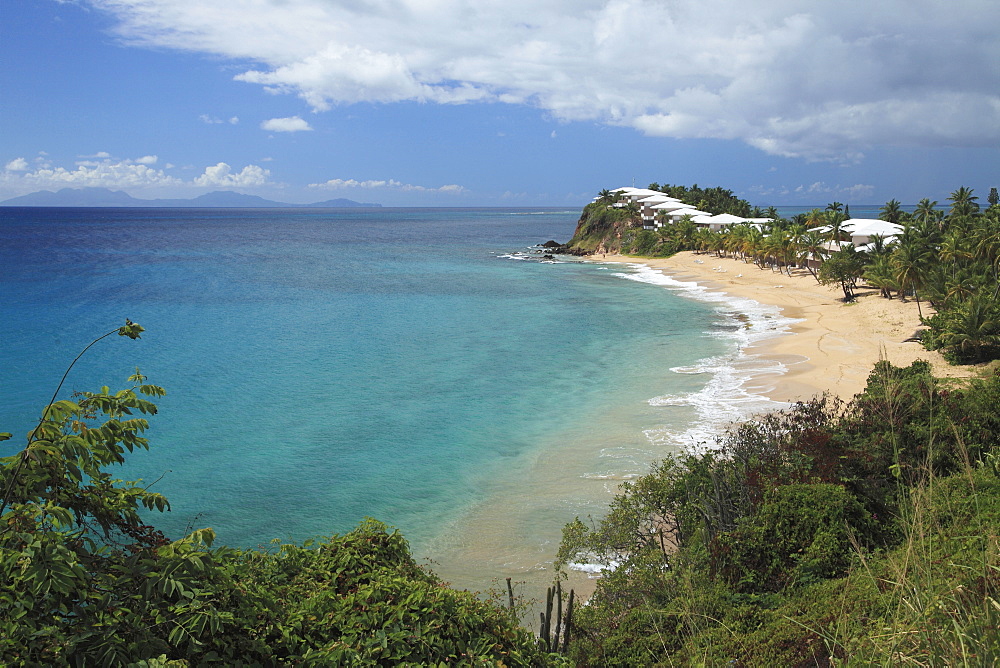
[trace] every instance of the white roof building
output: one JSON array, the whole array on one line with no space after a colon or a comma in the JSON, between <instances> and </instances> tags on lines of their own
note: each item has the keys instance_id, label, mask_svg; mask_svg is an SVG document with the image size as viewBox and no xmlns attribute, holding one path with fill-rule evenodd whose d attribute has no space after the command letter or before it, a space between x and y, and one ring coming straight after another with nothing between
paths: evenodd
<instances>
[{"instance_id":1,"label":"white roof building","mask_svg":"<svg viewBox=\"0 0 1000 668\"><path fill-rule=\"evenodd\" d=\"M644 198L652 196L663 196L663 193L648 189L643 189L633 188L635 189L624 190L623 192L624 196L634 201L638 201Z\"/></svg>"},{"instance_id":2,"label":"white roof building","mask_svg":"<svg viewBox=\"0 0 1000 668\"><path fill-rule=\"evenodd\" d=\"M870 243L872 236L878 235L888 240L893 239L903 232L904 226L878 219L850 219L842 225L842 229L850 234L852 243L856 246L862 246Z\"/></svg>"},{"instance_id":3,"label":"white roof building","mask_svg":"<svg viewBox=\"0 0 1000 668\"><path fill-rule=\"evenodd\" d=\"M877 219L859 219L846 220L841 226L843 232L851 235L851 242L856 248L870 244L872 236L878 235L888 241L897 237L905 229L901 225ZM831 226L825 225L813 229L825 234L831 231Z\"/></svg>"},{"instance_id":4,"label":"white roof building","mask_svg":"<svg viewBox=\"0 0 1000 668\"><path fill-rule=\"evenodd\" d=\"M678 201L671 201L669 202L665 202L654 204L651 208L658 211L667 211L667 212L678 209L686 208L694 210L695 206Z\"/></svg>"},{"instance_id":5,"label":"white roof building","mask_svg":"<svg viewBox=\"0 0 1000 668\"><path fill-rule=\"evenodd\" d=\"M661 194L653 195L637 200L641 203L656 204L672 202L681 202L676 198L671 197Z\"/></svg>"},{"instance_id":6,"label":"white roof building","mask_svg":"<svg viewBox=\"0 0 1000 668\"><path fill-rule=\"evenodd\" d=\"M678 222L685 216L691 216L693 220L695 217L710 216L712 214L702 211L700 211L692 207L681 208L668 211L666 215L674 222Z\"/></svg>"}]
</instances>

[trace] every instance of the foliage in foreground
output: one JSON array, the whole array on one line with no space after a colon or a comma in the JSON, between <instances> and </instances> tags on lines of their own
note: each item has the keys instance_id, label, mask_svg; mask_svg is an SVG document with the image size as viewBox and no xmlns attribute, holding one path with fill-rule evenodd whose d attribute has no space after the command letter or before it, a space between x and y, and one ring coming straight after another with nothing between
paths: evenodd
<instances>
[{"instance_id":1,"label":"foliage in foreground","mask_svg":"<svg viewBox=\"0 0 1000 668\"><path fill-rule=\"evenodd\" d=\"M382 665L456 663L468 665L548 665L554 658L540 652L532 635L518 625L510 612L449 587L415 563L401 534L369 519L350 532L303 545L280 545L269 551L211 548L214 532L205 528L173 542L144 521L140 510L161 511L170 508L166 499L138 481L115 480L105 469L123 462L127 452L150 447L143 434L156 407L149 398L164 395L162 388L151 384L137 371L127 388L113 393L107 387L47 406L22 451L0 461L0 665ZM130 322L116 333L136 339L142 329Z\"/></svg>"},{"instance_id":2,"label":"foliage in foreground","mask_svg":"<svg viewBox=\"0 0 1000 668\"><path fill-rule=\"evenodd\" d=\"M882 361L872 373L866 391L846 406L822 397L736 428L720 442L721 450L660 462L649 475L624 487L604 521L590 527L579 520L566 528L560 552L561 563L598 559L620 564L604 576L592 601L575 617L570 656L580 665L837 665L848 664L991 665L1000 659L1000 421L1000 376L974 381L962 388L940 386L923 362L902 370Z\"/></svg>"}]
</instances>

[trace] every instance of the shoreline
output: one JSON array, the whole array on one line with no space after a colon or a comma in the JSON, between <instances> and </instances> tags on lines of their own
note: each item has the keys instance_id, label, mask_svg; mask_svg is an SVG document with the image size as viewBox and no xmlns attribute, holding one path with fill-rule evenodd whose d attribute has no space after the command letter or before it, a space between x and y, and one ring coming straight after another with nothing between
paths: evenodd
<instances>
[{"instance_id":1,"label":"shoreline","mask_svg":"<svg viewBox=\"0 0 1000 668\"><path fill-rule=\"evenodd\" d=\"M907 341L920 326L916 301L885 300L875 289L859 288L855 302L843 303L839 286L821 286L805 268L791 268L791 274L758 267L734 258L684 251L668 258L645 258L619 255L591 256L588 261L644 265L676 280L693 282L707 289L777 307L783 316L794 320L787 333L747 345L745 352L781 363L787 370L779 376L758 376L747 382L745 389L778 402L804 401L826 392L847 401L863 390L873 366L882 358L898 366L908 366L915 360L929 361L937 377L971 377L976 369L951 366L937 351L928 351L915 341ZM927 313L932 309L923 302L920 307Z\"/></svg>"},{"instance_id":2,"label":"shoreline","mask_svg":"<svg viewBox=\"0 0 1000 668\"><path fill-rule=\"evenodd\" d=\"M737 335L737 353L719 358L707 357L691 368L659 369L659 375L710 373L720 382L710 381L706 392L649 397L641 402L646 407L676 406L712 416L696 415L691 428L673 429L668 418L651 418L625 409L602 417L624 427L617 438L599 447L647 447L661 452L654 459L678 448L708 445L732 423L828 392L847 401L863 390L874 364L882 357L901 367L919 359L929 361L937 376L973 376L975 368L951 367L938 353L926 350L917 342L905 342L920 325L915 302L882 299L877 290L859 289L856 303L844 304L839 286L821 286L806 269L793 269L790 276L735 259L686 251L666 259L612 255L581 258L591 264L643 266L665 280L633 279L657 285L686 298L716 304L732 325L747 324L747 335ZM524 584L523 593L530 597L548 583L558 535L526 535L523 525L563 526L573 515L603 515L625 477L592 478L581 475L588 465L566 467L565 460L591 462L598 449L594 434L568 431L552 441L563 445L541 451L522 469L517 482L532 481L530 499L516 483L496 490L492 503L474 507L455 524L463 529L448 532L450 536L426 547L446 567L438 572L460 588L483 591L482 566L470 569L469 564L488 564L488 571ZM580 567L570 569L569 586L585 601L596 588L599 577ZM721 329L724 339L740 329L729 326Z\"/></svg>"}]
</instances>

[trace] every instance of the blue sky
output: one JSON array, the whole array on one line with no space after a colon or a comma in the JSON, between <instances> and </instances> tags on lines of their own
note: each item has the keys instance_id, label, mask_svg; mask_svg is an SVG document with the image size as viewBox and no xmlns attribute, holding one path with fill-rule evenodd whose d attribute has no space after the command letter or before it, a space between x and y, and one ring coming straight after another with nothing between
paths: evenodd
<instances>
[{"instance_id":1,"label":"blue sky","mask_svg":"<svg viewBox=\"0 0 1000 668\"><path fill-rule=\"evenodd\" d=\"M16 0L0 12L0 200L38 190L93 186L124 190L136 197L193 197L211 190L234 190L298 204L341 197L393 206L580 206L602 188L656 182L727 187L756 204L882 203L894 197L909 205L926 196L943 202L959 185L973 187L982 200L1000 179L1000 4L994 0L901 0L818 2L786 0L328 0Z\"/></svg>"}]
</instances>

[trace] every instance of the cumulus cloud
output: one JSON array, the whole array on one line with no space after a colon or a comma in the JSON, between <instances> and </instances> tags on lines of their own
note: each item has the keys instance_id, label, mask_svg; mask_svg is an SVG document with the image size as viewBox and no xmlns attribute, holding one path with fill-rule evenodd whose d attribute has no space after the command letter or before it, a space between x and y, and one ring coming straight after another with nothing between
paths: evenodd
<instances>
[{"instance_id":1,"label":"cumulus cloud","mask_svg":"<svg viewBox=\"0 0 1000 668\"><path fill-rule=\"evenodd\" d=\"M277 132L288 132L311 131L313 129L308 122L298 116L283 118L275 118L263 121L260 127L265 130Z\"/></svg>"},{"instance_id":2,"label":"cumulus cloud","mask_svg":"<svg viewBox=\"0 0 1000 668\"><path fill-rule=\"evenodd\" d=\"M149 155L133 159L117 159L110 156L102 160L85 159L76 162L73 169L52 165L37 158L34 168L23 158L17 158L7 163L5 172L1 175L3 184L12 191L27 192L40 189L74 187L139 188L214 187L251 187L268 185L270 172L256 165L248 165L236 172L226 163L222 162L205 168L203 173L191 180L184 180L152 166L158 162L158 156ZM109 155L103 151L94 156ZM174 167L168 163L166 169Z\"/></svg>"},{"instance_id":3,"label":"cumulus cloud","mask_svg":"<svg viewBox=\"0 0 1000 668\"><path fill-rule=\"evenodd\" d=\"M26 189L74 187L131 187L172 186L182 184L181 180L167 174L162 170L149 167L152 163L135 160L117 160L109 158L104 160L84 160L76 162L75 169L52 166L46 162L41 163L33 169L20 170L15 179L4 179L7 185L21 186ZM155 156L147 156L139 160L147 160L152 158L155 163Z\"/></svg>"},{"instance_id":4,"label":"cumulus cloud","mask_svg":"<svg viewBox=\"0 0 1000 668\"><path fill-rule=\"evenodd\" d=\"M261 186L267 184L270 171L255 165L248 165L238 172L233 172L231 166L224 162L220 162L213 166L206 167L203 173L193 180L195 185L206 187L246 187Z\"/></svg>"},{"instance_id":5,"label":"cumulus cloud","mask_svg":"<svg viewBox=\"0 0 1000 668\"><path fill-rule=\"evenodd\" d=\"M353 179L332 179L325 182L308 184L310 188L330 190L361 188L366 189L390 189L408 192L433 192L455 194L466 192L465 187L455 184L450 184L437 187L428 187L403 183L394 179L382 180L366 180L360 181Z\"/></svg>"},{"instance_id":6,"label":"cumulus cloud","mask_svg":"<svg viewBox=\"0 0 1000 668\"><path fill-rule=\"evenodd\" d=\"M119 34L132 43L185 50L258 63L235 77L277 93L297 94L317 112L341 103L414 101L451 104L485 101L534 105L560 120L592 121L631 127L653 136L736 139L774 155L856 162L871 145L969 146L1000 141L1000 70L995 66L1000 46L1000 4L974 0L894 0L804 4L798 0L747 0L734 11L730 0L561 0L485 3L474 0L359 2L342 0L233 0L224 6L183 0L88 0L91 4L117 17Z\"/></svg>"}]
</instances>

